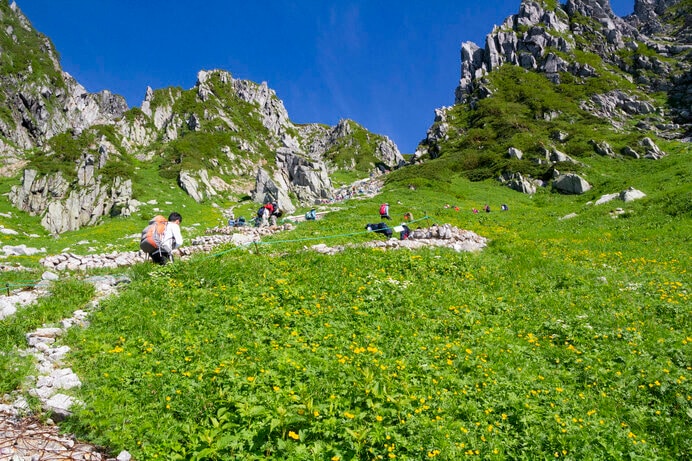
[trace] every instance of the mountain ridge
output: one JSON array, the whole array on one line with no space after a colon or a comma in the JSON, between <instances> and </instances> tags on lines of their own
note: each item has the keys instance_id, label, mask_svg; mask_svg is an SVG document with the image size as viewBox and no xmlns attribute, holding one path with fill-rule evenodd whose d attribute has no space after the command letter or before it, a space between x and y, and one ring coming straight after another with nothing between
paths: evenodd
<instances>
[{"instance_id":1,"label":"mountain ridge","mask_svg":"<svg viewBox=\"0 0 692 461\"><path fill-rule=\"evenodd\" d=\"M2 95L5 107L0 113L0 155L5 176L15 176L21 168L28 170L9 195L15 207L42 217L42 224L52 235L101 222L108 216L129 216L139 211L143 199L133 181L171 181L198 202L233 201L249 196L259 204L273 199L287 212L332 197L334 174L351 181L406 165L395 144L389 138L371 133L353 121L343 120L333 127L317 124L294 124L276 93L265 84L236 79L226 70L200 70L193 88L147 88L141 107L128 108L123 98L106 90L92 95L60 68L58 55L48 38L35 31L15 3L2 3L0 11L4 23L2 64L6 70ZM414 164L444 156L461 158L473 143L467 135L481 117L477 107L495 105L502 115L508 106L503 101L489 102L501 92L502 78L524 85L530 80L527 75L502 76L508 64L546 77L551 85L540 91L579 99L578 108L530 95L529 99L544 100L528 111L519 131L535 131L531 143L522 138L513 144L495 133L487 157L495 166L480 169L472 154L461 161L472 166L469 176L478 179L497 178L520 191L533 191L559 177L556 164L578 174L580 157L589 149L610 156L661 156L653 138L689 141L690 53L689 34L680 33L689 19L684 10L691 0L636 0L634 14L624 20L613 13L607 0L532 1L524 0L517 12L487 35L485 49L466 41L461 48L461 74L454 107L437 109L435 121L412 158ZM634 130L642 135L626 141L620 135L608 144L606 130L590 140L569 132L566 118L592 124L592 117L611 120L614 131ZM524 162L500 160L509 148L527 154ZM510 103L526 106L526 95ZM654 40L642 33L656 34Z\"/></svg>"},{"instance_id":2,"label":"mountain ridge","mask_svg":"<svg viewBox=\"0 0 692 461\"><path fill-rule=\"evenodd\" d=\"M15 186L10 197L15 206L30 213L42 215L42 225L54 235L94 223L111 214L128 216L137 211L140 205L130 180L137 171L131 166L138 161L159 163L158 174L163 180L171 179L197 201L211 200L221 195L238 198L249 194L259 203L275 199L285 211L291 212L300 204L306 205L331 196L334 190L328 173L345 168L355 180L394 167L404 161L396 146L389 138L369 132L355 122L344 120L330 129L318 124L293 125L282 102L266 84L236 79L226 70L203 70L198 72L196 86L187 90L180 88L148 89L140 108L128 108L123 98L106 91L90 94L61 68L50 40L34 30L14 2L8 6L2 2L2 18L10 31L21 29L25 35L33 37L25 50L19 46L20 38L4 37L4 48L38 59L43 65L35 71L31 65L5 77L13 84L4 86L3 100L10 101L0 128L0 149L6 175L13 175L24 167L36 173L24 174L21 186ZM64 178L52 178L60 170ZM5 53L6 60L11 60L13 53Z\"/></svg>"}]
</instances>

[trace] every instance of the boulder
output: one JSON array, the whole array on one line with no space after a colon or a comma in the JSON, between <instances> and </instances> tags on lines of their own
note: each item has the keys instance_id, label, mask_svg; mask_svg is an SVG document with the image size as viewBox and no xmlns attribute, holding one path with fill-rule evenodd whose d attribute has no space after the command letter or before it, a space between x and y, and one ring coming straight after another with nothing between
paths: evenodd
<instances>
[{"instance_id":1,"label":"boulder","mask_svg":"<svg viewBox=\"0 0 692 461\"><path fill-rule=\"evenodd\" d=\"M508 154L509 158L521 160L523 156L523 152L520 150L513 147L508 148Z\"/></svg>"},{"instance_id":2,"label":"boulder","mask_svg":"<svg viewBox=\"0 0 692 461\"><path fill-rule=\"evenodd\" d=\"M640 199L646 197L646 194L631 187L626 190L619 193L619 198L625 202L629 202Z\"/></svg>"},{"instance_id":3,"label":"boulder","mask_svg":"<svg viewBox=\"0 0 692 461\"><path fill-rule=\"evenodd\" d=\"M620 197L620 193L613 193L611 194L606 194L602 196L597 200L596 199L595 205L599 205L610 202L611 201Z\"/></svg>"},{"instance_id":4,"label":"boulder","mask_svg":"<svg viewBox=\"0 0 692 461\"><path fill-rule=\"evenodd\" d=\"M658 160L666 156L666 153L661 150L650 138L646 137L642 139L641 144L645 151L644 157L650 159Z\"/></svg>"},{"instance_id":5,"label":"boulder","mask_svg":"<svg viewBox=\"0 0 692 461\"><path fill-rule=\"evenodd\" d=\"M500 177L499 180L513 190L527 194L535 194L537 188L536 183L529 178L525 178L519 173L514 173L510 174L506 174Z\"/></svg>"},{"instance_id":6,"label":"boulder","mask_svg":"<svg viewBox=\"0 0 692 461\"><path fill-rule=\"evenodd\" d=\"M266 170L259 168L257 172L255 183L255 188L253 192L253 200L260 204L272 201L276 201L280 209L287 213L291 213L295 211L295 207L292 203L288 195L287 189L279 187Z\"/></svg>"},{"instance_id":7,"label":"boulder","mask_svg":"<svg viewBox=\"0 0 692 461\"><path fill-rule=\"evenodd\" d=\"M289 191L294 193L301 204L313 204L317 201L332 198L333 190L326 165L322 161L308 159L287 149L278 149L276 155L277 168L272 178L263 168L258 169L253 196L253 200L259 203L264 203L268 201L278 201L280 208L285 212L292 213L295 209L288 196Z\"/></svg>"},{"instance_id":8,"label":"boulder","mask_svg":"<svg viewBox=\"0 0 692 461\"><path fill-rule=\"evenodd\" d=\"M553 147L547 156L549 161L554 162L558 162L577 163L576 161L566 154L554 148Z\"/></svg>"},{"instance_id":9,"label":"boulder","mask_svg":"<svg viewBox=\"0 0 692 461\"><path fill-rule=\"evenodd\" d=\"M641 158L640 154L630 147L629 146L625 146L622 150L622 154L625 156L630 157L637 159Z\"/></svg>"},{"instance_id":10,"label":"boulder","mask_svg":"<svg viewBox=\"0 0 692 461\"><path fill-rule=\"evenodd\" d=\"M181 188L187 192L195 201L199 203L218 194L210 180L208 172L205 168L198 171L181 171L179 175L178 182Z\"/></svg>"},{"instance_id":11,"label":"boulder","mask_svg":"<svg viewBox=\"0 0 692 461\"><path fill-rule=\"evenodd\" d=\"M604 156L611 157L615 157L615 154L611 146L605 141L600 141L590 140L589 143L594 146L594 150L595 150L597 154Z\"/></svg>"},{"instance_id":12,"label":"boulder","mask_svg":"<svg viewBox=\"0 0 692 461\"><path fill-rule=\"evenodd\" d=\"M78 402L75 398L64 394L55 394L44 403L44 410L52 414L52 418L56 421L61 421L72 415L71 407Z\"/></svg>"},{"instance_id":13,"label":"boulder","mask_svg":"<svg viewBox=\"0 0 692 461\"><path fill-rule=\"evenodd\" d=\"M569 194L582 194L590 190L592 186L582 178L576 174L568 173L559 176L553 183L553 188L562 193Z\"/></svg>"}]
</instances>

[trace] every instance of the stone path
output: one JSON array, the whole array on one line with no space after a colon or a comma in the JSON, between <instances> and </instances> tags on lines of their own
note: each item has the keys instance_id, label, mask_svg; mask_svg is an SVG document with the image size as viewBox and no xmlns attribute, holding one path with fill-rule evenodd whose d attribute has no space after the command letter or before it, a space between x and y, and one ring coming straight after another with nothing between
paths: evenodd
<instances>
[{"instance_id":1,"label":"stone path","mask_svg":"<svg viewBox=\"0 0 692 461\"><path fill-rule=\"evenodd\" d=\"M394 249L399 248L417 249L426 246L448 247L456 251L476 251L486 246L486 239L470 231L459 229L448 224L420 229L415 229L409 239L401 241L394 239L384 242L378 239L360 246L374 246ZM261 237L293 229L293 225L288 223L283 225L260 228L248 227L235 228L226 226L207 229L207 235L193 239L189 245L176 250L176 256L183 259L200 252L210 252L220 245L231 243L241 247L261 241ZM142 251L89 255L84 256L67 253L51 256L41 259L40 263L51 270L84 270L98 268L113 268L132 265L146 260L146 256ZM311 247L317 251L328 253L337 253L352 245L329 247L323 244Z\"/></svg>"},{"instance_id":2,"label":"stone path","mask_svg":"<svg viewBox=\"0 0 692 461\"><path fill-rule=\"evenodd\" d=\"M95 286L96 298L90 302L85 310L76 310L71 317L61 321L59 327L43 327L26 334L28 348L20 354L33 355L36 359L36 373L32 388L27 392L39 400L43 408L52 418L46 425L30 414L30 408L26 400L21 396L4 396L1 400L9 403L0 403L0 460L22 461L27 460L108 460L127 461L131 458L127 452L123 452L116 458L106 458L105 449L76 441L72 435L60 434L53 420L59 421L70 415L70 408L75 402L74 398L61 392L81 386L81 382L76 374L69 368L65 368L62 361L70 350L69 346L55 346L56 339L73 326L88 326L88 312L98 308L100 300L117 292L119 286L130 281L126 277L104 276L93 276L85 280ZM48 294L46 290L40 288L27 293L32 293L33 300L22 296L21 301L33 302L40 296Z\"/></svg>"},{"instance_id":3,"label":"stone path","mask_svg":"<svg viewBox=\"0 0 692 461\"><path fill-rule=\"evenodd\" d=\"M395 238L383 240L375 240L361 244L350 244L330 247L325 244L319 244L309 247L314 251L325 254L335 254L343 251L347 248L358 246L364 247L388 249L408 249L413 250L425 247L445 247L460 252L480 251L487 246L487 239L471 231L460 229L445 223L445 225L434 225L430 227L412 230L411 234L408 239L402 240Z\"/></svg>"},{"instance_id":4,"label":"stone path","mask_svg":"<svg viewBox=\"0 0 692 461\"><path fill-rule=\"evenodd\" d=\"M255 241L259 241L264 236L293 229L293 224L282 224L284 225L259 228L249 227L232 228L228 227L219 227L206 230L208 234L191 240L190 244L173 251L176 257L184 259L195 253L210 252L220 245L231 243L240 246L247 245ZM146 261L148 256L141 251L132 251L130 252L115 252L103 254L81 255L70 253L64 253L43 258L39 261L42 265L50 270L60 271L67 270L88 270L98 268L113 268L129 266Z\"/></svg>"}]
</instances>

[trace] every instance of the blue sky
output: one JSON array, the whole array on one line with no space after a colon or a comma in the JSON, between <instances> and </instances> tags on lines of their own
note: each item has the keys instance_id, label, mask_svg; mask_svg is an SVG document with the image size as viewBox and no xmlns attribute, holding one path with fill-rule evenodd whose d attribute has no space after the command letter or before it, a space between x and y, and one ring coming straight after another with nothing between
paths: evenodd
<instances>
[{"instance_id":1,"label":"blue sky","mask_svg":"<svg viewBox=\"0 0 692 461\"><path fill-rule=\"evenodd\" d=\"M283 102L292 121L298 123L316 122L334 125L342 118L350 118L376 133L389 136L403 153L412 153L433 121L434 109L454 104L454 94L460 75L460 47L462 42L473 41L483 48L486 35L507 17L518 12L521 0L468 1L464 0L359 0L267 0L263 1L205 0L197 2L172 0L17 0L17 4L37 30L51 38L60 56L63 69L72 75L92 93L105 89L124 96L131 107L141 105L147 86L156 89L175 85L187 89L194 86L198 70L225 69L237 78L267 83ZM633 11L634 0L611 0L616 15L625 16Z\"/></svg>"}]
</instances>

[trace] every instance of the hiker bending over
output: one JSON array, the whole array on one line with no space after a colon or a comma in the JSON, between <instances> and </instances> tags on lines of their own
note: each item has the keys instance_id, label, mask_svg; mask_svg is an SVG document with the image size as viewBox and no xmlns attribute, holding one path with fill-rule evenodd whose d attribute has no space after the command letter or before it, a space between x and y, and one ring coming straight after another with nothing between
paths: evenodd
<instances>
[{"instance_id":1,"label":"hiker bending over","mask_svg":"<svg viewBox=\"0 0 692 461\"><path fill-rule=\"evenodd\" d=\"M272 226L276 226L277 224L277 219L281 217L283 213L279 208L277 203L275 201L272 205L273 210L271 213L269 218L271 227Z\"/></svg>"},{"instance_id":2,"label":"hiker bending over","mask_svg":"<svg viewBox=\"0 0 692 461\"><path fill-rule=\"evenodd\" d=\"M387 203L383 203L380 207L380 215L382 220L386 219L391 220L391 218L389 215L389 204Z\"/></svg>"},{"instance_id":3,"label":"hiker bending over","mask_svg":"<svg viewBox=\"0 0 692 461\"><path fill-rule=\"evenodd\" d=\"M400 227L403 229L400 232L400 240L407 240L409 237L411 233L410 229L407 224L403 223Z\"/></svg>"},{"instance_id":4,"label":"hiker bending over","mask_svg":"<svg viewBox=\"0 0 692 461\"><path fill-rule=\"evenodd\" d=\"M267 203L263 205L258 209L257 218L257 223L258 221L257 227L267 227L269 224L269 219L274 211L274 207L272 203Z\"/></svg>"},{"instance_id":5,"label":"hiker bending over","mask_svg":"<svg viewBox=\"0 0 692 461\"><path fill-rule=\"evenodd\" d=\"M154 263L165 265L168 261L173 262L173 250L180 247L183 243L180 227L182 220L182 216L176 212L172 212L169 216L167 221L163 216L158 216L151 220L149 224L142 233L140 248L149 255Z\"/></svg>"}]
</instances>

